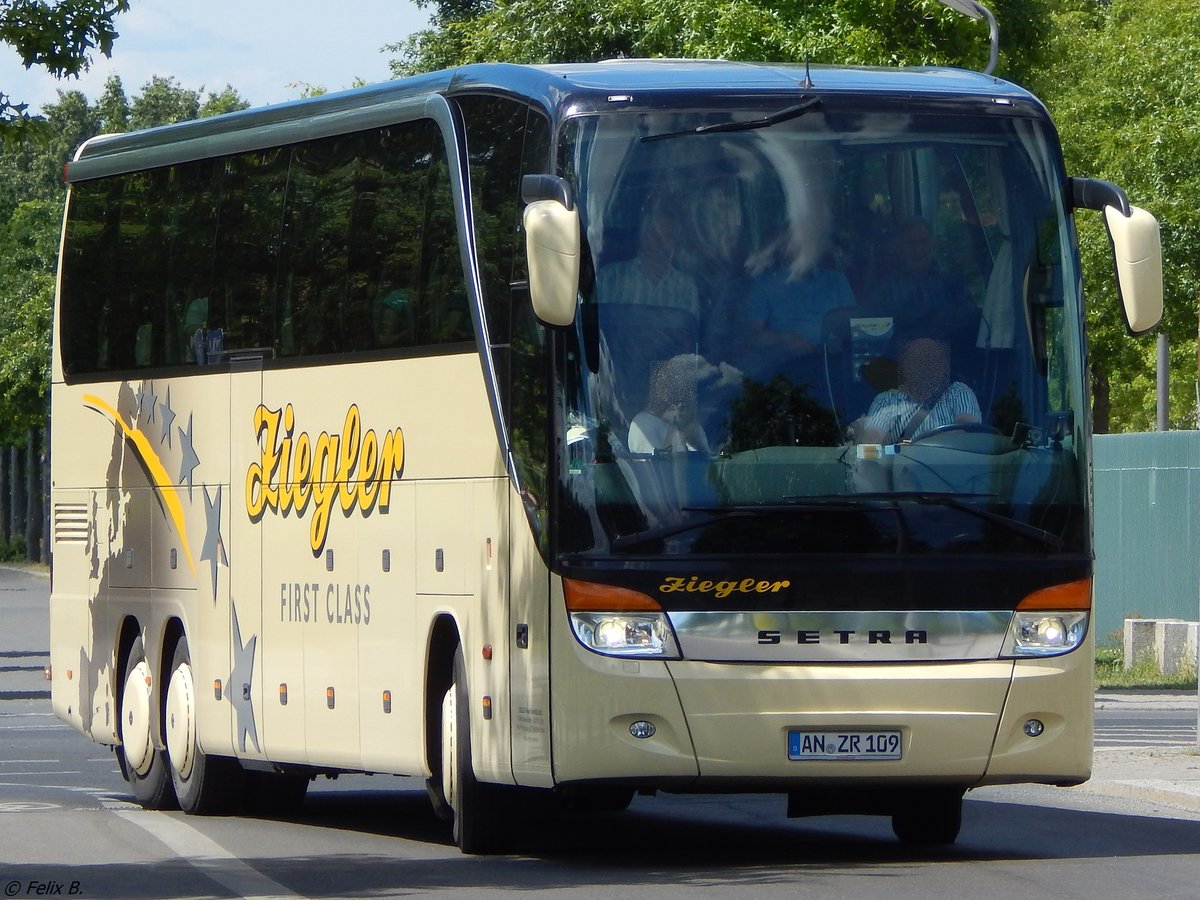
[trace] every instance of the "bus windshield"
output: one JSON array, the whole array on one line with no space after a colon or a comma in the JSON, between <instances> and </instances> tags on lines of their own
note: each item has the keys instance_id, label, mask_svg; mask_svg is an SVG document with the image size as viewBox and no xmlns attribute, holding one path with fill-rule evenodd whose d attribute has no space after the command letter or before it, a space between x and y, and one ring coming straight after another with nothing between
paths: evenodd
<instances>
[{"instance_id":1,"label":"bus windshield","mask_svg":"<svg viewBox=\"0 0 1200 900\"><path fill-rule=\"evenodd\" d=\"M1081 554L1088 550L1083 339L1079 279L1057 139L1045 117L1002 101L991 110L872 106L835 96L648 111L632 109L569 118L560 136L560 169L576 190L584 228L586 256L576 323L554 345L558 452L558 547L568 556L911 553Z\"/></svg>"}]
</instances>

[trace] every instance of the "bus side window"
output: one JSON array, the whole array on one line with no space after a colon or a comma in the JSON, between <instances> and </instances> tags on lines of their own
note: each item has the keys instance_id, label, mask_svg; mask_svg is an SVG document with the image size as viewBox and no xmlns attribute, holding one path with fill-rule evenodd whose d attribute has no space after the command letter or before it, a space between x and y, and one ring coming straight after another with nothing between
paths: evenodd
<instances>
[{"instance_id":1,"label":"bus side window","mask_svg":"<svg viewBox=\"0 0 1200 900\"><path fill-rule=\"evenodd\" d=\"M209 311L209 329L223 328L225 350L270 346L274 324L273 309L280 240L280 226L288 169L289 153L281 148L244 154L226 159L220 178L220 207L214 257L217 275L210 298Z\"/></svg>"},{"instance_id":2,"label":"bus side window","mask_svg":"<svg viewBox=\"0 0 1200 900\"><path fill-rule=\"evenodd\" d=\"M421 287L420 332L423 343L437 344L472 340L473 332L461 261L447 164L439 144L435 144L437 155L429 173L425 235L421 272Z\"/></svg>"},{"instance_id":3,"label":"bus side window","mask_svg":"<svg viewBox=\"0 0 1200 900\"><path fill-rule=\"evenodd\" d=\"M363 145L359 161L356 195L350 222L351 226L348 306L344 321L347 351L411 347L420 344L419 318L420 302L419 277L422 244L426 236L426 212L430 179L431 147L441 138L430 120L422 120L389 126L372 133Z\"/></svg>"},{"instance_id":4,"label":"bus side window","mask_svg":"<svg viewBox=\"0 0 1200 900\"><path fill-rule=\"evenodd\" d=\"M60 331L62 337L61 352L64 367L69 374L103 371L108 368L106 336L110 314L115 312L115 298L107 293L106 286L116 282L118 228L122 183L120 179L83 181L72 186L70 215L67 222L62 265L61 314L63 322Z\"/></svg>"}]
</instances>

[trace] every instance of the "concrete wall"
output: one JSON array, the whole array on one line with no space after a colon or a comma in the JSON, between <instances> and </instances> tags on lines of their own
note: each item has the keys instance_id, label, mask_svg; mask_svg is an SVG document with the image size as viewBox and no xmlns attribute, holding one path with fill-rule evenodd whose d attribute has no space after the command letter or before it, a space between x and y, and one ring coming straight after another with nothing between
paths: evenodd
<instances>
[{"instance_id":1,"label":"concrete wall","mask_svg":"<svg viewBox=\"0 0 1200 900\"><path fill-rule=\"evenodd\" d=\"M1130 669L1144 657L1151 656L1164 675L1173 675L1185 670L1195 670L1197 660L1198 638L1200 623L1177 620L1147 619L1127 619L1125 623L1123 656L1125 670Z\"/></svg>"}]
</instances>

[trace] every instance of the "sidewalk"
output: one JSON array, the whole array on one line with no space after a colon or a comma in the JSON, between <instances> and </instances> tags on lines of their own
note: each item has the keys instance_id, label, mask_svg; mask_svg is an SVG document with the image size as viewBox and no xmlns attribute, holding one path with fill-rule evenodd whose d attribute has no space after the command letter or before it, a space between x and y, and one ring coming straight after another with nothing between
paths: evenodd
<instances>
[{"instance_id":1,"label":"sidewalk","mask_svg":"<svg viewBox=\"0 0 1200 900\"><path fill-rule=\"evenodd\" d=\"M1137 799L1200 813L1200 752L1194 744L1163 748L1105 748L1094 751L1093 779L1073 790ZM1175 692L1169 691L1137 693L1123 691L1101 690L1096 693L1095 709L1140 711L1149 710L1187 710L1196 713L1198 701L1196 692Z\"/></svg>"}]
</instances>

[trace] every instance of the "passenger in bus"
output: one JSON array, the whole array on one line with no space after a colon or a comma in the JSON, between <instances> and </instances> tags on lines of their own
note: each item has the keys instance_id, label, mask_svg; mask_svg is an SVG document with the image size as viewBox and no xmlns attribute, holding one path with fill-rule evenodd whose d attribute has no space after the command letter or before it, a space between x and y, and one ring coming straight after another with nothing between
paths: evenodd
<instances>
[{"instance_id":1,"label":"passenger in bus","mask_svg":"<svg viewBox=\"0 0 1200 900\"><path fill-rule=\"evenodd\" d=\"M757 264L761 271L752 280L748 293L749 338L757 353L765 352L768 358L777 361L783 356L795 363L815 354L822 342L822 325L825 315L833 310L855 305L855 298L847 280L841 272L820 262L821 252L814 252L809 244L820 241L813 235L797 235L790 232L777 240Z\"/></svg>"},{"instance_id":2,"label":"passenger in bus","mask_svg":"<svg viewBox=\"0 0 1200 900\"><path fill-rule=\"evenodd\" d=\"M205 296L194 299L190 302L185 315L184 332L193 361L198 365L209 365L217 363L224 348L223 343L224 336L222 328L209 328L209 298Z\"/></svg>"},{"instance_id":3,"label":"passenger in bus","mask_svg":"<svg viewBox=\"0 0 1200 900\"><path fill-rule=\"evenodd\" d=\"M402 346L415 343L415 309L410 292L403 288L397 288L387 292L380 300L378 324L378 346L383 347Z\"/></svg>"},{"instance_id":4,"label":"passenger in bus","mask_svg":"<svg viewBox=\"0 0 1200 900\"><path fill-rule=\"evenodd\" d=\"M651 374L646 407L636 415L630 425L627 446L630 453L647 454L685 452L709 453L709 442L699 419L697 395L699 381L718 371L701 357L691 354L680 354L659 364Z\"/></svg>"},{"instance_id":5,"label":"passenger in bus","mask_svg":"<svg viewBox=\"0 0 1200 900\"><path fill-rule=\"evenodd\" d=\"M698 318L700 309L697 289L693 280L673 265L680 234L674 214L675 201L670 193L654 192L646 197L640 215L636 255L631 259L610 263L601 267L597 279L598 302L640 303L686 310Z\"/></svg>"},{"instance_id":6,"label":"passenger in bus","mask_svg":"<svg viewBox=\"0 0 1200 900\"><path fill-rule=\"evenodd\" d=\"M867 288L864 298L865 304L876 312L885 312L895 317L897 332L902 335L943 334L956 344L959 336L973 340L979 324L980 313L961 280L942 270L938 263L938 248L933 228L925 218L914 216L904 220L897 231L886 239L876 277Z\"/></svg>"},{"instance_id":7,"label":"passenger in bus","mask_svg":"<svg viewBox=\"0 0 1200 900\"><path fill-rule=\"evenodd\" d=\"M850 426L850 438L859 444L892 444L920 438L937 428L955 424L977 423L981 421L980 407L974 392L964 383L952 380L949 346L944 341L923 337L908 341L901 349L898 368L900 381L898 386L884 391L876 397L865 415Z\"/></svg>"},{"instance_id":8,"label":"passenger in bus","mask_svg":"<svg viewBox=\"0 0 1200 900\"><path fill-rule=\"evenodd\" d=\"M701 310L700 341L701 353L710 360L734 359L749 342L745 292L747 268L746 230L740 197L735 180L724 176L698 186L686 207L679 249L681 267L692 275L696 282Z\"/></svg>"}]
</instances>

